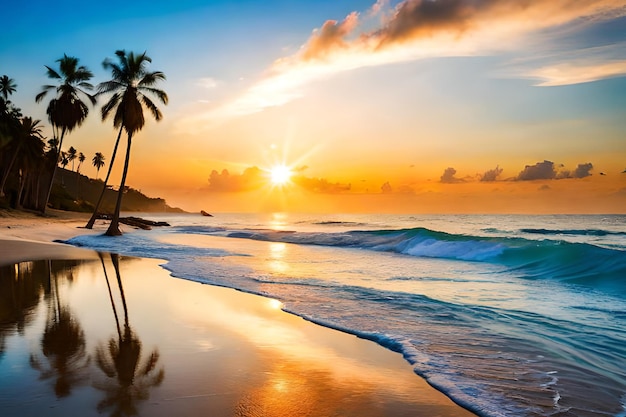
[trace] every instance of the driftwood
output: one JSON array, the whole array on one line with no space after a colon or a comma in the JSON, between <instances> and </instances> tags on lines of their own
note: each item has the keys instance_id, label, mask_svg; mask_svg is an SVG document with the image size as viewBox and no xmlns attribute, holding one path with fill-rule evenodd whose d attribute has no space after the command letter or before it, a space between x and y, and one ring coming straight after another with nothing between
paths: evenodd
<instances>
[{"instance_id":1,"label":"driftwood","mask_svg":"<svg viewBox=\"0 0 626 417\"><path fill-rule=\"evenodd\" d=\"M159 222L131 216L132 217L120 217L119 222L127 225L139 228L146 230L151 230L152 227L170 226L170 224L166 222L160 221ZM97 216L98 219L108 220L112 220L112 215L102 213Z\"/></svg>"}]
</instances>

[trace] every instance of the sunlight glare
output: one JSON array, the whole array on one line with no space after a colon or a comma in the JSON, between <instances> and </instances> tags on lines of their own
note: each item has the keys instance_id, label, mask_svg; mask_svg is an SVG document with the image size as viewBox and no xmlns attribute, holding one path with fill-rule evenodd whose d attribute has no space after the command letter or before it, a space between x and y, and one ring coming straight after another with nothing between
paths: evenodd
<instances>
[{"instance_id":1,"label":"sunlight glare","mask_svg":"<svg viewBox=\"0 0 626 417\"><path fill-rule=\"evenodd\" d=\"M272 184L277 185L284 185L288 183L292 175L290 168L284 165L278 165L271 168L270 173L270 177Z\"/></svg>"}]
</instances>

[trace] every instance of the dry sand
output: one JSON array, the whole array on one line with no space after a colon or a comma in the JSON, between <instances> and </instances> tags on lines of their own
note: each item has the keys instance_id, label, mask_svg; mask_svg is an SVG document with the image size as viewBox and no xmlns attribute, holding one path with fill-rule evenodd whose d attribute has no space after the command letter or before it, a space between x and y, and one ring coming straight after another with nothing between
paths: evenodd
<instances>
[{"instance_id":1,"label":"dry sand","mask_svg":"<svg viewBox=\"0 0 626 417\"><path fill-rule=\"evenodd\" d=\"M316 325L281 311L279 302L236 291L173 278L153 260L123 258L120 264L120 287L117 283L113 260L106 254L103 263L95 252L52 242L85 233L102 233L105 225L99 224L95 231L82 229L87 216L56 212L44 218L31 214L0 212L0 266L0 313L0 416L46 415L50 416L111 414L131 415L134 409L139 415L152 416L388 416L461 417L473 415L455 404L416 375L402 357L369 341ZM50 314L56 306L85 338L79 350L84 356L71 362L82 366L71 379L54 367L54 355L43 355L46 335L56 325ZM16 298L1 295L23 290L24 286L15 287L20 280L48 279L51 295L34 301L27 307L9 308ZM112 356L123 348L126 339L128 348L140 346L137 373L129 380ZM85 261L28 262L17 268L6 267L18 261L80 259ZM71 380L70 392L61 396L58 385ZM153 359L156 363L141 379L139 370ZM10 317L30 317L25 325ZM132 337L124 338L125 328L132 332ZM30 346L30 351L19 350L21 346ZM113 312L111 298L118 309Z\"/></svg>"}]
</instances>

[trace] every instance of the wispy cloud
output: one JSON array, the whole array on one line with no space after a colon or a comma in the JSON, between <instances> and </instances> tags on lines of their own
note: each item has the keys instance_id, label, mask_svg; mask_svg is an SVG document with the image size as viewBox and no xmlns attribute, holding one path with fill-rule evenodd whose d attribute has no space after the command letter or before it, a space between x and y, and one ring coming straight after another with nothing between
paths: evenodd
<instances>
[{"instance_id":1,"label":"wispy cloud","mask_svg":"<svg viewBox=\"0 0 626 417\"><path fill-rule=\"evenodd\" d=\"M614 77L626 75L626 59L612 62L565 62L539 68L528 73L529 77L541 80L536 86L558 86L575 84L591 82Z\"/></svg>"},{"instance_id":2,"label":"wispy cloud","mask_svg":"<svg viewBox=\"0 0 626 417\"><path fill-rule=\"evenodd\" d=\"M622 0L535 0L531 2L514 0L404 0L392 8L387 1L379 0L365 13L352 12L343 21L329 20L315 30L296 54L277 60L261 78L239 97L213 111L207 118L222 118L255 113L271 107L281 106L303 95L305 85L331 76L335 74L360 68L414 60L431 57L478 55L510 50L516 47L513 41L532 32L562 25L584 18L591 20L611 19L626 15L626 7ZM531 76L542 80L540 85L557 85L589 81L625 73L624 62L563 63L550 65L531 71Z\"/></svg>"},{"instance_id":3,"label":"wispy cloud","mask_svg":"<svg viewBox=\"0 0 626 417\"><path fill-rule=\"evenodd\" d=\"M203 87L207 89L212 89L217 87L219 82L215 79L210 77L205 77L203 78L198 79L196 84L201 87Z\"/></svg>"}]
</instances>

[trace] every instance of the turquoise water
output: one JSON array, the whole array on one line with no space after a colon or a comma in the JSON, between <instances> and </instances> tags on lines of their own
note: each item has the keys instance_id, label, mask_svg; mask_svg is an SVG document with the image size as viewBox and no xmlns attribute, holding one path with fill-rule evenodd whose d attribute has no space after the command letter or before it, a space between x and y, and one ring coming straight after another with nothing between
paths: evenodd
<instances>
[{"instance_id":1,"label":"turquoise water","mask_svg":"<svg viewBox=\"0 0 626 417\"><path fill-rule=\"evenodd\" d=\"M284 309L314 322L367 338L404 355L420 375L459 404L483 416L626 416L626 216L471 216L309 215L265 215L219 214L211 218L196 215L144 216L170 222L173 227L128 233L120 238L78 236L67 243L130 255L166 259L164 267L177 277L238 289L281 299Z\"/></svg>"}]
</instances>

